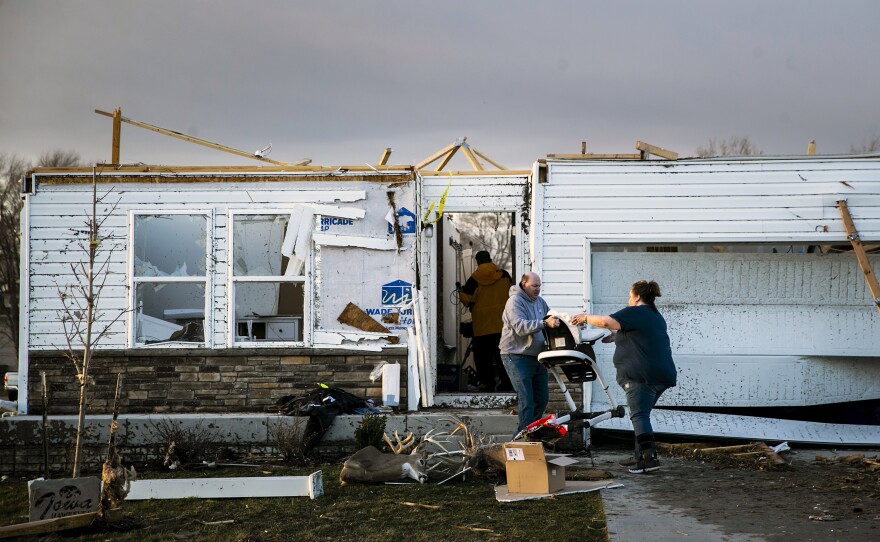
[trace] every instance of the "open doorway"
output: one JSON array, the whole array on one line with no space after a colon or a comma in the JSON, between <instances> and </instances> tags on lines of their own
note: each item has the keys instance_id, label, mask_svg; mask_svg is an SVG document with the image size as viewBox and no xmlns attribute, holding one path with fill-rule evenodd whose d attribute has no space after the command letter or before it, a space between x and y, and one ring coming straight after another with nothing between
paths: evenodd
<instances>
[{"instance_id":1,"label":"open doorway","mask_svg":"<svg viewBox=\"0 0 880 542\"><path fill-rule=\"evenodd\" d=\"M438 339L439 343L437 393L479 393L481 388L495 389L503 375L496 376L496 382L483 382L479 379L474 352L474 338L461 333L472 320L471 310L460 299L459 293L477 267L476 254L482 251L487 252L498 269L507 272L515 283L517 275L516 263L515 212L465 212L445 213L438 225L437 261L439 270L437 295ZM487 380L485 369L483 380Z\"/></svg>"}]
</instances>

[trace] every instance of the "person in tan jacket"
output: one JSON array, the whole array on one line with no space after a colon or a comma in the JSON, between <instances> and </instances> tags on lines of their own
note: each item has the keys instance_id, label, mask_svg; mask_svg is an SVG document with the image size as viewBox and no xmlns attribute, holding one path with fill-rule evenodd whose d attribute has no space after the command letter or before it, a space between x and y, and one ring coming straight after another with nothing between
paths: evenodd
<instances>
[{"instance_id":1,"label":"person in tan jacket","mask_svg":"<svg viewBox=\"0 0 880 542\"><path fill-rule=\"evenodd\" d=\"M513 281L508 272L497 267L492 261L488 251L480 251L474 256L478 266L459 292L459 298L470 310L472 315L474 335L472 344L479 387L481 392L509 391L513 389L500 357L499 345L502 327L502 316ZM500 382L496 389L496 376Z\"/></svg>"}]
</instances>

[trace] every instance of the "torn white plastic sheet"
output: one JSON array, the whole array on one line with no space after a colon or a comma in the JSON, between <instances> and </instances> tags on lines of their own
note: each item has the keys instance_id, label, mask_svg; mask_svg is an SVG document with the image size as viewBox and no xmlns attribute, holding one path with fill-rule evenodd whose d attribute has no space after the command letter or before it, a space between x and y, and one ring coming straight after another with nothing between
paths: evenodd
<instances>
[{"instance_id":1,"label":"torn white plastic sheet","mask_svg":"<svg viewBox=\"0 0 880 542\"><path fill-rule=\"evenodd\" d=\"M131 489L125 500L201 498L252 498L275 497L307 496L313 499L323 495L322 471L318 471L308 476L250 477L226 478L176 479L150 480L136 480L131 483Z\"/></svg>"},{"instance_id":2,"label":"torn white plastic sheet","mask_svg":"<svg viewBox=\"0 0 880 542\"><path fill-rule=\"evenodd\" d=\"M315 344L328 345L333 345L343 348L348 348L372 351L381 351L383 347L387 345L385 338L390 335L385 333L355 332L351 333L327 331L315 331L313 335Z\"/></svg>"},{"instance_id":3,"label":"torn white plastic sheet","mask_svg":"<svg viewBox=\"0 0 880 542\"><path fill-rule=\"evenodd\" d=\"M418 360L416 343L417 339L415 334L412 328L407 328L407 403L408 411L417 411L421 397L420 390L420 381Z\"/></svg>"},{"instance_id":4,"label":"torn white plastic sheet","mask_svg":"<svg viewBox=\"0 0 880 542\"><path fill-rule=\"evenodd\" d=\"M301 205L295 205L292 209L286 233L282 245L281 254L289 258L285 276L302 275L306 258L311 246L311 242L314 229L314 212L312 208Z\"/></svg>"},{"instance_id":5,"label":"torn white plastic sheet","mask_svg":"<svg viewBox=\"0 0 880 542\"><path fill-rule=\"evenodd\" d=\"M383 367L389 363L386 361L380 361L372 370L369 377L371 382L374 382L383 375Z\"/></svg>"},{"instance_id":6,"label":"torn white plastic sheet","mask_svg":"<svg viewBox=\"0 0 880 542\"><path fill-rule=\"evenodd\" d=\"M771 448L773 452L778 454L784 452L791 451L791 449L787 442L783 442Z\"/></svg>"},{"instance_id":7,"label":"torn white plastic sheet","mask_svg":"<svg viewBox=\"0 0 880 542\"><path fill-rule=\"evenodd\" d=\"M327 216L340 218L361 219L365 217L365 210L356 208L345 208L336 206L324 205L310 205L314 213L323 216Z\"/></svg>"},{"instance_id":8,"label":"torn white plastic sheet","mask_svg":"<svg viewBox=\"0 0 880 542\"><path fill-rule=\"evenodd\" d=\"M368 237L364 236L341 235L325 233L314 234L314 239L316 244L325 246L348 247L354 247L378 250L398 250L398 247L394 239Z\"/></svg>"}]
</instances>

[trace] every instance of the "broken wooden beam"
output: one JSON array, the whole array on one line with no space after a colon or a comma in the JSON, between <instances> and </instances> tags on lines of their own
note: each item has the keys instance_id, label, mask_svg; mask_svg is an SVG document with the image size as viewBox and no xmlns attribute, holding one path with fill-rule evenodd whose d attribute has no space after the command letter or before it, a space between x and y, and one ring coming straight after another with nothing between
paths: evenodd
<instances>
[{"instance_id":1,"label":"broken wooden beam","mask_svg":"<svg viewBox=\"0 0 880 542\"><path fill-rule=\"evenodd\" d=\"M840 200L837 202L847 235L858 261L860 268L863 273L873 301L878 311L880 311L880 285L874 273L873 268L867 256L865 249L848 208L847 200Z\"/></svg>"},{"instance_id":2,"label":"broken wooden beam","mask_svg":"<svg viewBox=\"0 0 880 542\"><path fill-rule=\"evenodd\" d=\"M72 529L87 527L93 523L97 517L97 511L69 516L35 521L31 522L0 527L0 538L22 537L55 532Z\"/></svg>"},{"instance_id":3,"label":"broken wooden beam","mask_svg":"<svg viewBox=\"0 0 880 542\"><path fill-rule=\"evenodd\" d=\"M653 155L670 160L677 160L679 155L676 152L667 150L641 141L636 141L636 148L641 151L641 159L647 159L647 155Z\"/></svg>"},{"instance_id":4,"label":"broken wooden beam","mask_svg":"<svg viewBox=\"0 0 880 542\"><path fill-rule=\"evenodd\" d=\"M608 154L587 153L583 154L548 154L547 159L576 160L583 160L587 159L598 160L639 160L642 158L641 154Z\"/></svg>"},{"instance_id":5,"label":"broken wooden beam","mask_svg":"<svg viewBox=\"0 0 880 542\"><path fill-rule=\"evenodd\" d=\"M753 451L755 447L755 443L750 443L750 444L727 446L706 448L702 448L700 451L704 453L729 453L742 452Z\"/></svg>"}]
</instances>

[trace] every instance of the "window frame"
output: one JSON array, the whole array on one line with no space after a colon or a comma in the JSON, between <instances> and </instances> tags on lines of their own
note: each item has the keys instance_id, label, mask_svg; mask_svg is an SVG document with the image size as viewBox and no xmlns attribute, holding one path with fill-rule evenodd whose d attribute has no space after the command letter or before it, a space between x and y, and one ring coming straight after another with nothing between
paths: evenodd
<instances>
[{"instance_id":1,"label":"window frame","mask_svg":"<svg viewBox=\"0 0 880 542\"><path fill-rule=\"evenodd\" d=\"M213 297L215 260L212 256L215 223L213 210L207 209L186 210L180 209L163 209L134 209L129 211L128 283L129 291L128 344L130 348L211 348L213 344ZM135 222L139 216L162 216L164 215L201 216L205 218L205 276L169 277L138 277L135 273ZM169 341L155 344L137 343L137 305L137 289L140 284L173 284L203 284L205 290L204 321L203 328L205 339L202 343L183 341Z\"/></svg>"},{"instance_id":2,"label":"window frame","mask_svg":"<svg viewBox=\"0 0 880 542\"><path fill-rule=\"evenodd\" d=\"M266 275L246 276L236 276L234 272L235 252L235 218L245 216L278 215L290 215L293 208L275 208L249 209L228 209L227 214L227 272L226 281L227 291L225 308L227 317L226 334L226 347L231 348L255 348L306 347L312 345L312 323L314 315L314 285L311 279L314 275L314 260L315 246L314 239L310 242L308 252L304 260L303 275L290 275L270 276ZM303 315L301 325L302 341L261 340L257 341L236 341L237 323L235 313L236 292L235 288L237 283L268 283L279 284L284 283L303 284ZM317 224L321 215L316 212L314 216Z\"/></svg>"}]
</instances>

